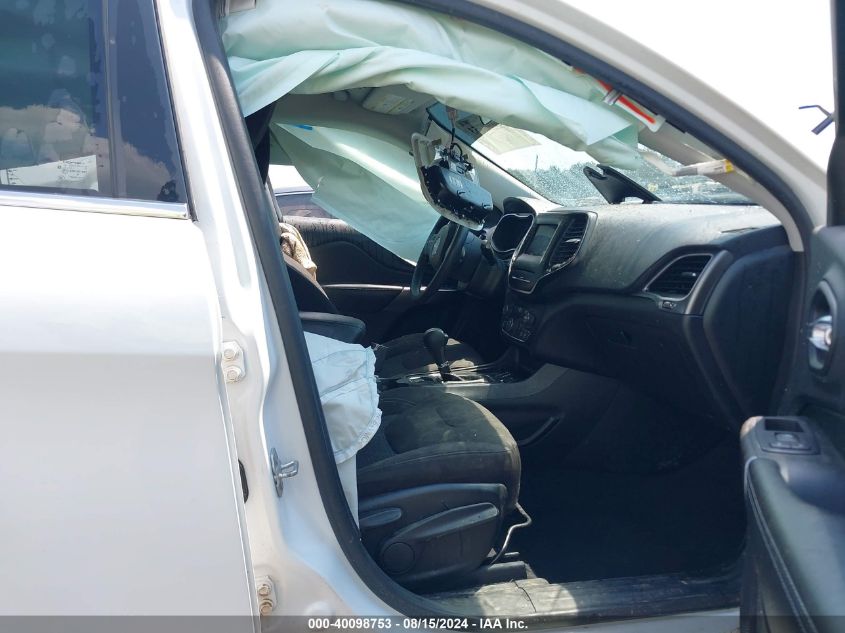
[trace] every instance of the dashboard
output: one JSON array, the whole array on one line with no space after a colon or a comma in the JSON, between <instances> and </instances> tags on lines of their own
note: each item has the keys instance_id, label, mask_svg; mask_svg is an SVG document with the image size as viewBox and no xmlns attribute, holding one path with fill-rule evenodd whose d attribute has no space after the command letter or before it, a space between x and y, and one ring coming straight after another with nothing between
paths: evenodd
<instances>
[{"instance_id":1,"label":"dashboard","mask_svg":"<svg viewBox=\"0 0 845 633\"><path fill-rule=\"evenodd\" d=\"M589 213L575 211L558 213L554 212L541 215L535 218L532 226L517 250L512 260L508 276L508 285L513 291L531 294L538 285L554 273L573 263L579 253L581 244L588 238L586 234L592 219Z\"/></svg>"},{"instance_id":2,"label":"dashboard","mask_svg":"<svg viewBox=\"0 0 845 633\"><path fill-rule=\"evenodd\" d=\"M764 405L775 378L779 349L771 340L783 340L787 315L793 260L785 232L774 216L758 206L659 204L602 205L579 209L536 207L531 199L512 198L505 201L503 215L489 237L492 250L507 266L507 287L501 322L501 334L534 363L546 362L624 379L678 405L721 418L741 418Z\"/></svg>"}]
</instances>

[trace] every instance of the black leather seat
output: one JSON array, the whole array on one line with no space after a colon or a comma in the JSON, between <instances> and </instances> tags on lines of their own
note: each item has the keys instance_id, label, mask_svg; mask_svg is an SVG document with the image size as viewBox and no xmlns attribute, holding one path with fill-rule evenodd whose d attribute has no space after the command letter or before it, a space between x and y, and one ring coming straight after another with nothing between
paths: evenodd
<instances>
[{"instance_id":1,"label":"black leather seat","mask_svg":"<svg viewBox=\"0 0 845 633\"><path fill-rule=\"evenodd\" d=\"M407 387L387 391L379 397L383 423L374 437L358 454L359 518L363 542L380 566L400 583L413 588L436 588L445 578L454 578L478 568L494 547L505 515L515 508L520 488L521 463L517 444L503 424L489 411L479 404L459 396L424 387Z\"/></svg>"}]
</instances>

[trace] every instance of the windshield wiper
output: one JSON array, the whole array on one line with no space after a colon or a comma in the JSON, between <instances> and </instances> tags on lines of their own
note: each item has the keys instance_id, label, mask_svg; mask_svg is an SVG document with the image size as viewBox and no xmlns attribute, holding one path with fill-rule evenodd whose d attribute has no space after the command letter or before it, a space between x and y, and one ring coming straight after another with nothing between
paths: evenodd
<instances>
[{"instance_id":1,"label":"windshield wiper","mask_svg":"<svg viewBox=\"0 0 845 633\"><path fill-rule=\"evenodd\" d=\"M639 198L645 204L662 201L658 196L619 171L607 165L599 164L601 172L590 166L586 166L582 169L584 174L607 202L611 204L618 204L623 202L628 198Z\"/></svg>"}]
</instances>

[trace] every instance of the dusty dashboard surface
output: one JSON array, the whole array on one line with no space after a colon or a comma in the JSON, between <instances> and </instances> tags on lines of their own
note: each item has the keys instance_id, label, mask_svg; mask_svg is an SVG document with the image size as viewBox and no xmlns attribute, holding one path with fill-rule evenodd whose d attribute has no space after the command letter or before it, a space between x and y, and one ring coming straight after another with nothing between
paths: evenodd
<instances>
[{"instance_id":1,"label":"dusty dashboard surface","mask_svg":"<svg viewBox=\"0 0 845 633\"><path fill-rule=\"evenodd\" d=\"M523 214L507 213L501 221L509 235L495 240L505 243L515 241L512 233L525 230L510 259L509 289L525 294L580 290L631 292L646 289L643 277L666 264L672 257L695 251L715 254L721 251L741 253L786 243L784 231L774 216L758 206L653 204L649 205L609 205L569 210L561 208L534 214L529 228L524 229L524 222L517 226L511 216L527 217L533 215L524 211L527 203L521 201Z\"/></svg>"},{"instance_id":2,"label":"dusty dashboard surface","mask_svg":"<svg viewBox=\"0 0 845 633\"><path fill-rule=\"evenodd\" d=\"M758 206L651 204L597 206L579 209L559 208L535 211L522 199L517 205L509 204L499 226L505 226L504 235L492 237L497 256L509 262L506 297L501 318L501 333L513 344L523 349L534 364L545 362L623 379L681 406L741 421L773 383L777 352L767 341L782 339L788 307L787 280L792 275L792 256L784 230L773 216ZM503 247L518 241L509 255Z\"/></svg>"}]
</instances>

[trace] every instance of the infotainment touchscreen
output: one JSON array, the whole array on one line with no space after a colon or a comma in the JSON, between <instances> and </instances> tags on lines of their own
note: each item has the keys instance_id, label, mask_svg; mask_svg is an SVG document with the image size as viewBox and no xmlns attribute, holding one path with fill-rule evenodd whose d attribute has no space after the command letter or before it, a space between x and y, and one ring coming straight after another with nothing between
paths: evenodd
<instances>
[{"instance_id":1,"label":"infotainment touchscreen","mask_svg":"<svg viewBox=\"0 0 845 633\"><path fill-rule=\"evenodd\" d=\"M545 252L556 231L556 225L549 225L546 224L538 226L531 241L525 251L525 254L535 256L542 256Z\"/></svg>"}]
</instances>

